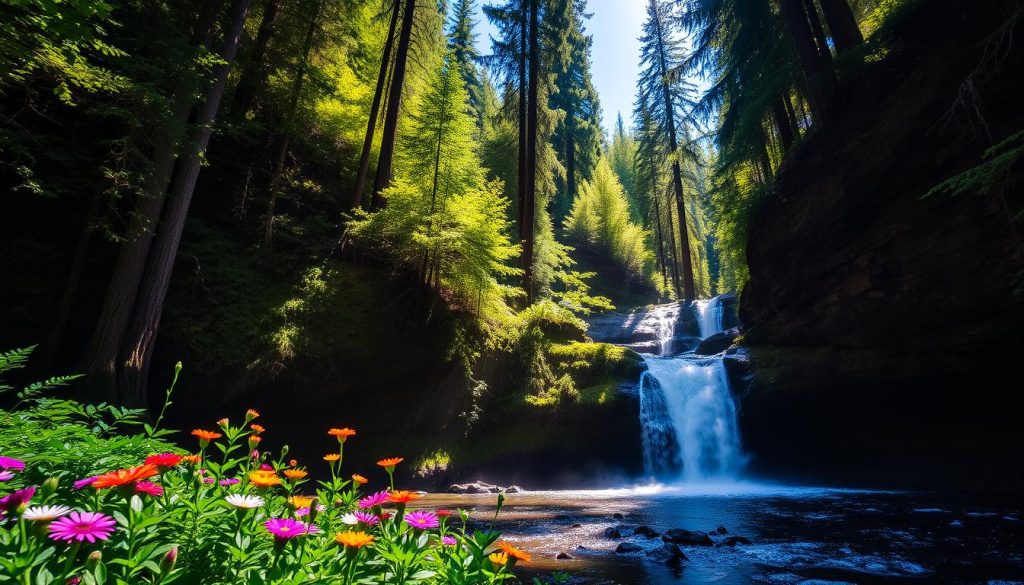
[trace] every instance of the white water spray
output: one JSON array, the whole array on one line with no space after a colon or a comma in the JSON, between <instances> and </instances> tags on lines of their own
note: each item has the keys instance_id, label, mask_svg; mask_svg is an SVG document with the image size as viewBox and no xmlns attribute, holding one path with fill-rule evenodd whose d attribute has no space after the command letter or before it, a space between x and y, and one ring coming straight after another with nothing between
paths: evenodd
<instances>
[{"instance_id":1,"label":"white water spray","mask_svg":"<svg viewBox=\"0 0 1024 585\"><path fill-rule=\"evenodd\" d=\"M694 301L694 306L697 312L701 338L704 339L712 335L723 331L723 307L719 297L699 300Z\"/></svg>"}]
</instances>

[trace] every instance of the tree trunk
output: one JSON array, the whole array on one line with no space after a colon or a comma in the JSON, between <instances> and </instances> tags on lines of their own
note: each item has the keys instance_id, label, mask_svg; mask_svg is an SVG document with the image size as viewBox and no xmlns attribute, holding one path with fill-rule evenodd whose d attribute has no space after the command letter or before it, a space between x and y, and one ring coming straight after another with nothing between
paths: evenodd
<instances>
[{"instance_id":1,"label":"tree trunk","mask_svg":"<svg viewBox=\"0 0 1024 585\"><path fill-rule=\"evenodd\" d=\"M851 9L846 0L819 0L825 18L838 54L842 54L846 51L863 43L864 39Z\"/></svg>"},{"instance_id":2,"label":"tree trunk","mask_svg":"<svg viewBox=\"0 0 1024 585\"><path fill-rule=\"evenodd\" d=\"M529 65L529 95L527 116L528 128L527 136L526 205L526 213L523 219L526 229L526 236L523 249L523 258L524 280L528 303L532 305L535 299L534 262L536 207L536 185L538 150L538 105L539 61L539 0L530 0Z\"/></svg>"},{"instance_id":3,"label":"tree trunk","mask_svg":"<svg viewBox=\"0 0 1024 585\"><path fill-rule=\"evenodd\" d=\"M800 62L803 71L808 92L808 99L814 119L819 119L825 104L832 75L831 65L826 66L822 61L822 55L817 46L808 21L808 16L800 0L780 0L780 7Z\"/></svg>"},{"instance_id":4,"label":"tree trunk","mask_svg":"<svg viewBox=\"0 0 1024 585\"><path fill-rule=\"evenodd\" d=\"M803 0L802 5L804 10L818 50L819 58L826 68L832 68L832 52L818 14L817 9L813 0Z\"/></svg>"},{"instance_id":5,"label":"tree trunk","mask_svg":"<svg viewBox=\"0 0 1024 585\"><path fill-rule=\"evenodd\" d=\"M652 201L655 214L656 234L659 261L661 274L663 279L663 288L668 289L667 270L665 255L660 208L658 201L656 176L652 173L651 179L652 183Z\"/></svg>"},{"instance_id":6,"label":"tree trunk","mask_svg":"<svg viewBox=\"0 0 1024 585\"><path fill-rule=\"evenodd\" d=\"M265 83L266 71L264 60L267 48L274 31L274 24L279 13L281 0L267 0L265 4L260 25L245 67L240 77L234 93L231 110L233 114L242 115L249 112L252 108L256 92Z\"/></svg>"},{"instance_id":7,"label":"tree trunk","mask_svg":"<svg viewBox=\"0 0 1024 585\"><path fill-rule=\"evenodd\" d=\"M527 122L527 64L529 9L528 0L521 0L520 45L518 64L518 155L517 178L517 199L519 236L520 242L524 243L527 237L527 232L525 220L526 213L527 157L527 135L528 131Z\"/></svg>"},{"instance_id":8,"label":"tree trunk","mask_svg":"<svg viewBox=\"0 0 1024 585\"><path fill-rule=\"evenodd\" d=\"M236 55L249 0L233 0L230 12L229 28L225 33L219 56L222 62L214 66L214 82L197 114L196 127L177 167L163 218L163 224L151 249L144 278L140 285L131 324L122 348L123 370L119 379L119 395L122 403L143 407L146 403L145 388L149 365L167 291L194 189L201 167L202 158L208 144L217 112L227 85L229 71Z\"/></svg>"},{"instance_id":9,"label":"tree trunk","mask_svg":"<svg viewBox=\"0 0 1024 585\"><path fill-rule=\"evenodd\" d=\"M264 227L263 245L268 248L272 239L274 218L276 202L281 188L280 184L282 179L288 151L293 130L292 126L296 114L316 30L318 25L321 4L319 0L315 5L306 31L301 54L301 58L290 92L287 114L283 122L283 130L269 186L270 195L265 216Z\"/></svg>"},{"instance_id":10,"label":"tree trunk","mask_svg":"<svg viewBox=\"0 0 1024 585\"><path fill-rule=\"evenodd\" d=\"M662 90L666 114L666 126L669 136L669 144L672 157L672 164L673 186L680 226L680 238L681 254L683 258L682 270L683 276L683 299L689 301L695 299L695 287L687 224L687 215L685 207L682 180L681 166L679 160L678 146L672 97L669 82L661 22L655 10L655 23L657 28L660 69L662 77Z\"/></svg>"},{"instance_id":11,"label":"tree trunk","mask_svg":"<svg viewBox=\"0 0 1024 585\"><path fill-rule=\"evenodd\" d=\"M789 150L795 139L793 130L783 101L782 98L772 101L771 114L778 133L783 153Z\"/></svg>"},{"instance_id":12,"label":"tree trunk","mask_svg":"<svg viewBox=\"0 0 1024 585\"><path fill-rule=\"evenodd\" d=\"M352 210L361 207L362 201L362 192L365 187L377 120L390 66L400 8L400 0L395 0L392 7L392 13L372 103L351 202Z\"/></svg>"},{"instance_id":13,"label":"tree trunk","mask_svg":"<svg viewBox=\"0 0 1024 585\"><path fill-rule=\"evenodd\" d=\"M566 150L565 154L566 160L566 185L568 201L568 207L571 208L573 202L577 191L576 170L576 147L574 137L575 128L573 124L568 124L566 128ZM571 110L566 116L572 115Z\"/></svg>"},{"instance_id":14,"label":"tree trunk","mask_svg":"<svg viewBox=\"0 0 1024 585\"><path fill-rule=\"evenodd\" d=\"M667 203L666 207L667 217L667 221L666 225L668 229L671 258L671 265L674 289L678 298L682 294L682 289L679 271L679 261L677 251L675 232L676 223L674 221L672 213L672 205Z\"/></svg>"},{"instance_id":15,"label":"tree trunk","mask_svg":"<svg viewBox=\"0 0 1024 585\"><path fill-rule=\"evenodd\" d=\"M382 192L390 186L393 176L393 163L404 80L414 21L416 0L407 0L402 18L402 26L395 59L393 76L388 98L388 107L386 113L379 158L375 178L371 203L371 209L379 209L386 204Z\"/></svg>"},{"instance_id":16,"label":"tree trunk","mask_svg":"<svg viewBox=\"0 0 1024 585\"><path fill-rule=\"evenodd\" d=\"M179 91L174 98L171 117L158 133L151 157L151 167L132 211L115 267L110 279L95 330L79 362L79 369L88 375L94 387L111 400L116 398L115 384L118 354L126 332L157 226L165 203L167 187L180 146L179 132L188 122L194 99L188 91ZM194 48L210 46L222 0L215 0L207 5L197 24L191 43Z\"/></svg>"},{"instance_id":17,"label":"tree trunk","mask_svg":"<svg viewBox=\"0 0 1024 585\"><path fill-rule=\"evenodd\" d=\"M800 128L792 102L789 91L787 91L783 96L783 103L787 117L794 134L794 138L800 137Z\"/></svg>"}]
</instances>

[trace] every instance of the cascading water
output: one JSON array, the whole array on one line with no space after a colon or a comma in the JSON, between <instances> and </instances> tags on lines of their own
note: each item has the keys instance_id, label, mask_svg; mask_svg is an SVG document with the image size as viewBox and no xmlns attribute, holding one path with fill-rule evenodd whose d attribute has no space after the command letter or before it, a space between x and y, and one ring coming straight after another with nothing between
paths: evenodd
<instances>
[{"instance_id":1,"label":"cascading water","mask_svg":"<svg viewBox=\"0 0 1024 585\"><path fill-rule=\"evenodd\" d=\"M648 369L640 379L640 417L645 471L651 476L666 479L681 478L688 481L729 480L738 478L744 463L739 434L736 409L721 356L701 357L690 353L668 357L675 328L675 314L665 307L658 307L652 312L659 324L671 313L671 325L658 327L661 356L644 355ZM694 307L703 338L722 331L722 307L718 299L695 302Z\"/></svg>"}]
</instances>

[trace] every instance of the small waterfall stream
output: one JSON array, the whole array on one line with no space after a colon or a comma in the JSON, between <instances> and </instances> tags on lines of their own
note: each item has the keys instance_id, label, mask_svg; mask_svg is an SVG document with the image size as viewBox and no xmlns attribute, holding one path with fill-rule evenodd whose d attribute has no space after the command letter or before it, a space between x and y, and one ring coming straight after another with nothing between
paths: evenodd
<instances>
[{"instance_id":1,"label":"small waterfall stream","mask_svg":"<svg viewBox=\"0 0 1024 585\"><path fill-rule=\"evenodd\" d=\"M669 354L676 328L677 312L687 308L670 305L657 307L652 313L658 323L660 355L643 355L649 369L642 375L639 388L644 468L649 476L667 480L704 481L737 479L744 461L739 434L736 409L721 356L699 356L689 353L673 356ZM696 301L693 305L702 339L722 331L722 305L718 298Z\"/></svg>"}]
</instances>

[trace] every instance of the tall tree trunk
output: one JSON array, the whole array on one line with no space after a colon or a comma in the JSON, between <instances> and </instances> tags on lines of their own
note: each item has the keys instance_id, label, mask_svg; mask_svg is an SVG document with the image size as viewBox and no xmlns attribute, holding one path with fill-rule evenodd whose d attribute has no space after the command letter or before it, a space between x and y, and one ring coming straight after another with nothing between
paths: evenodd
<instances>
[{"instance_id":1,"label":"tall tree trunk","mask_svg":"<svg viewBox=\"0 0 1024 585\"><path fill-rule=\"evenodd\" d=\"M661 274L663 279L663 287L668 289L668 280L662 226L660 207L657 194L658 190L656 177L653 172L651 176L652 186L652 201L655 214L656 234L659 261Z\"/></svg>"},{"instance_id":2,"label":"tall tree trunk","mask_svg":"<svg viewBox=\"0 0 1024 585\"><path fill-rule=\"evenodd\" d=\"M567 129L565 158L566 156L566 184L568 203L570 209L577 191L576 170L576 146L574 136L575 129L570 125Z\"/></svg>"},{"instance_id":3,"label":"tall tree trunk","mask_svg":"<svg viewBox=\"0 0 1024 585\"><path fill-rule=\"evenodd\" d=\"M319 21L321 2L317 0L314 5L313 11L305 35L301 52L300 61L290 90L288 108L283 124L283 132L280 138L274 167L269 184L269 198L264 223L263 245L267 247L271 244L276 202L281 189L281 184L289 146L293 130L292 126L296 115L316 31Z\"/></svg>"},{"instance_id":4,"label":"tall tree trunk","mask_svg":"<svg viewBox=\"0 0 1024 585\"><path fill-rule=\"evenodd\" d=\"M248 113L252 108L256 93L265 82L266 74L265 54L274 30L274 24L279 13L281 0L266 0L260 24L252 48L235 89L231 108L231 112L236 115Z\"/></svg>"},{"instance_id":5,"label":"tall tree trunk","mask_svg":"<svg viewBox=\"0 0 1024 585\"><path fill-rule=\"evenodd\" d=\"M676 224L673 218L673 207L670 202L666 204L667 220L666 225L668 229L671 260L671 269L673 280L674 290L678 298L682 293L682 286L679 271L679 261L675 233Z\"/></svg>"},{"instance_id":6,"label":"tall tree trunk","mask_svg":"<svg viewBox=\"0 0 1024 585\"><path fill-rule=\"evenodd\" d=\"M158 131L151 157L151 165L141 192L137 197L125 233L125 240L121 247L115 267L110 279L94 332L79 361L79 369L88 375L94 387L111 399L116 399L115 383L118 354L126 332L157 226L165 203L167 188L180 147L179 130L188 124L194 98L188 90L180 90L174 96L171 116ZM191 40L192 47L209 49L223 0L215 0L205 6Z\"/></svg>"},{"instance_id":7,"label":"tall tree trunk","mask_svg":"<svg viewBox=\"0 0 1024 585\"><path fill-rule=\"evenodd\" d=\"M695 296L695 287L687 224L687 214L685 208L681 168L679 156L673 104L666 60L662 24L655 10L655 23L657 30L660 71L662 78L662 90L666 115L666 126L669 136L669 144L672 157L672 164L673 186L680 226L680 243L683 260L682 268L684 300L693 300Z\"/></svg>"},{"instance_id":8,"label":"tall tree trunk","mask_svg":"<svg viewBox=\"0 0 1024 585\"><path fill-rule=\"evenodd\" d=\"M788 90L783 96L783 103L787 117L794 134L794 138L799 137L800 135L800 125L798 122L796 113Z\"/></svg>"},{"instance_id":9,"label":"tall tree trunk","mask_svg":"<svg viewBox=\"0 0 1024 585\"><path fill-rule=\"evenodd\" d=\"M382 192L390 186L393 176L393 162L404 81L415 15L416 0L406 0L402 18L402 26L395 59L393 76L388 98L388 107L386 112L379 158L375 178L371 203L371 209L379 209L386 204Z\"/></svg>"},{"instance_id":10,"label":"tall tree trunk","mask_svg":"<svg viewBox=\"0 0 1024 585\"><path fill-rule=\"evenodd\" d=\"M844 0L819 0L825 18L838 54L842 54L846 51L863 43L864 39L849 4Z\"/></svg>"},{"instance_id":11,"label":"tall tree trunk","mask_svg":"<svg viewBox=\"0 0 1024 585\"><path fill-rule=\"evenodd\" d=\"M40 353L40 369L47 372L51 371L63 340L64 333L77 292L90 244L94 221L98 215L103 196L101 192L96 192L90 199L83 224L77 240L62 295L45 342Z\"/></svg>"},{"instance_id":12,"label":"tall tree trunk","mask_svg":"<svg viewBox=\"0 0 1024 585\"><path fill-rule=\"evenodd\" d=\"M803 0L802 4L817 47L820 60L826 68L832 68L832 51L830 47L815 5L813 0Z\"/></svg>"},{"instance_id":13,"label":"tall tree trunk","mask_svg":"<svg viewBox=\"0 0 1024 585\"><path fill-rule=\"evenodd\" d=\"M518 64L518 155L517 178L517 200L519 236L520 242L524 244L527 237L527 231L525 222L527 197L526 193L527 183L527 136L528 132L527 115L528 96L527 75L528 30L529 22L529 0L521 0L520 45Z\"/></svg>"},{"instance_id":14,"label":"tall tree trunk","mask_svg":"<svg viewBox=\"0 0 1024 585\"><path fill-rule=\"evenodd\" d=\"M362 193L365 188L373 142L381 103L391 62L395 36L400 10L400 0L394 0L392 8L392 12L372 103L353 192L351 202L352 210L360 207L362 203Z\"/></svg>"},{"instance_id":15,"label":"tall tree trunk","mask_svg":"<svg viewBox=\"0 0 1024 585\"><path fill-rule=\"evenodd\" d=\"M825 105L832 77L831 65L826 66L822 61L822 56L816 43L808 21L808 16L800 0L780 0L780 7L800 62L803 71L808 93L807 97L812 111L812 116L816 119L820 118L821 112Z\"/></svg>"},{"instance_id":16,"label":"tall tree trunk","mask_svg":"<svg viewBox=\"0 0 1024 585\"><path fill-rule=\"evenodd\" d=\"M539 0L530 0L529 67L529 95L527 116L528 128L527 137L526 214L523 219L526 229L526 236L523 249L523 258L524 280L526 286L527 302L531 305L535 299L534 269L536 218L536 186L538 151L539 73L540 66L539 43Z\"/></svg>"},{"instance_id":17,"label":"tall tree trunk","mask_svg":"<svg viewBox=\"0 0 1024 585\"><path fill-rule=\"evenodd\" d=\"M771 114L778 133L783 153L789 150L795 139L793 130L782 98L772 101Z\"/></svg>"},{"instance_id":18,"label":"tall tree trunk","mask_svg":"<svg viewBox=\"0 0 1024 585\"><path fill-rule=\"evenodd\" d=\"M233 0L230 10L229 26L225 33L219 55L222 62L214 66L214 82L197 114L196 127L177 167L163 218L163 223L151 249L144 278L140 285L131 324L122 346L123 370L119 379L119 395L123 403L138 406L146 405L145 389L149 365L169 283L195 185L201 169L201 162L212 132L214 121L227 85L229 71L236 55L249 0Z\"/></svg>"}]
</instances>

